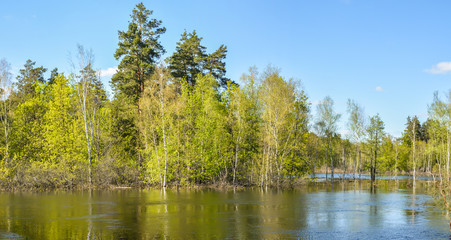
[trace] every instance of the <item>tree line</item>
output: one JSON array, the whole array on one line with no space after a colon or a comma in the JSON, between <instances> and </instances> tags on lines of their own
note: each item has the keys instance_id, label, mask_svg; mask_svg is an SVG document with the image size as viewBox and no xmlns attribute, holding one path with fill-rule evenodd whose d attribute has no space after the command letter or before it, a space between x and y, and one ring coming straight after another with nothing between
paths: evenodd
<instances>
[{"instance_id":1,"label":"tree line","mask_svg":"<svg viewBox=\"0 0 451 240\"><path fill-rule=\"evenodd\" d=\"M0 182L5 187L67 187L109 185L123 185L182 186L200 184L220 184L274 186L294 182L300 177L324 171L333 178L334 171L350 173L357 178L363 173L370 173L373 179L377 173L432 173L449 174L451 115L450 104L441 100L437 92L430 107L428 120L421 124L416 116L407 119L406 130L401 138L395 138L384 132L384 124L379 115L367 118L361 105L352 100L348 101L348 135L339 135L337 125L342 115L334 112L334 101L329 96L316 105L316 116L312 116L308 97L297 81L282 76L278 69L270 66L260 73L253 67L240 78L240 85L225 76L227 47L223 45L209 53L196 31L183 33L172 55L166 59L161 58L166 51L158 39L166 30L161 20L152 19L152 12L141 3L134 8L127 30L119 31L119 42L114 57L119 61L118 70L111 80L113 96L109 98L94 66L93 53L79 45L72 73L59 73L57 68L52 70L48 79L44 78L48 69L28 59L13 83L10 64L3 58L0 62L0 119L3 130L0 134Z\"/></svg>"}]
</instances>

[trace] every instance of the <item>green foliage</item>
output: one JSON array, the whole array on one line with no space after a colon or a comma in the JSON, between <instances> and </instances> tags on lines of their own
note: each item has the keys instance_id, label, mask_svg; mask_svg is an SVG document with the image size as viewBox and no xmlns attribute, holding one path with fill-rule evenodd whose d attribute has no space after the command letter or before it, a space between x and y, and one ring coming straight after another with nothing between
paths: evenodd
<instances>
[{"instance_id":1,"label":"green foliage","mask_svg":"<svg viewBox=\"0 0 451 240\"><path fill-rule=\"evenodd\" d=\"M379 115L371 117L367 127L362 107L352 100L348 100L350 140L337 133L340 114L334 112L332 97L327 97L317 105L317 116L309 131L310 105L306 94L296 81L284 78L277 69L269 68L261 75L253 68L241 78L242 87L226 78L225 60L227 52L226 46L222 45L214 52L208 54L196 32L183 33L174 53L167 60L168 66L157 64L165 50L158 40L165 31L161 21L151 18L152 12L139 3L133 11L126 31L119 31L119 42L114 57L120 61L117 72L112 79L114 96L109 100L97 72L93 71L92 61L83 62L77 72L67 77L54 69L46 82L44 76L47 69L28 60L17 78L14 91L7 83L10 75L8 65L2 62L0 76L1 131L0 136L0 182L5 186L48 187L71 187L89 184L100 185L151 185L156 186L205 184L276 185L288 183L323 167L338 167L345 171L370 170L374 177L377 161L380 170L395 173L412 171L449 173L451 126L451 93L447 94L448 102L441 100L437 92L429 109L429 118L422 125L417 117L409 118L403 135L399 140L384 133L384 125Z\"/></svg>"},{"instance_id":2,"label":"green foliage","mask_svg":"<svg viewBox=\"0 0 451 240\"><path fill-rule=\"evenodd\" d=\"M134 103L136 103L144 90L144 82L153 72L155 63L165 51L159 40L160 36L167 30L161 26L162 21L150 18L153 11L147 10L141 2L136 7L131 15L132 19L129 23L127 31L119 31L119 46L115 53L114 57L121 60L118 68L118 72L112 77L112 83L116 91L116 98L127 98Z\"/></svg>"},{"instance_id":3,"label":"green foliage","mask_svg":"<svg viewBox=\"0 0 451 240\"><path fill-rule=\"evenodd\" d=\"M225 130L225 122L223 118L225 111L224 105L219 100L216 90L216 81L210 75L204 76L198 75L197 81L198 85L192 92L190 100L190 111L195 117L193 124L194 128L193 141L194 145L191 151L192 156L196 156L190 164L193 168L192 174L192 179L196 182L213 182L220 176L220 172L224 167L226 163L226 159L223 153L227 152L222 150L224 141L228 139L228 134Z\"/></svg>"},{"instance_id":4,"label":"green foliage","mask_svg":"<svg viewBox=\"0 0 451 240\"><path fill-rule=\"evenodd\" d=\"M16 86L18 90L15 94L19 94L15 98L16 101L25 100L34 97L36 93L35 89L36 84L44 83L44 78L43 74L48 70L43 67L34 67L36 63L28 59L25 64L23 69L20 70L20 73L17 77L17 81Z\"/></svg>"},{"instance_id":5,"label":"green foliage","mask_svg":"<svg viewBox=\"0 0 451 240\"><path fill-rule=\"evenodd\" d=\"M43 143L43 130L44 124L43 119L46 109L45 103L38 97L33 97L18 105L14 112L14 120L12 126L12 147L16 155L15 158L21 162L41 158Z\"/></svg>"},{"instance_id":6,"label":"green foliage","mask_svg":"<svg viewBox=\"0 0 451 240\"><path fill-rule=\"evenodd\" d=\"M46 103L46 111L43 117L44 124L43 135L45 144L43 149L46 154L46 160L52 163L57 163L61 161L71 161L80 160L78 154L81 150L80 141L74 141L80 133L77 130L77 124L75 91L68 83L68 79L63 75L59 75L55 80L54 84L51 85L41 93Z\"/></svg>"},{"instance_id":7,"label":"green foliage","mask_svg":"<svg viewBox=\"0 0 451 240\"><path fill-rule=\"evenodd\" d=\"M226 57L227 49L226 45L221 45L216 51L210 54L206 54L206 48L201 43L202 38L197 35L196 30L189 34L185 31L177 44L176 51L168 58L169 68L171 70L171 74L178 79L186 81L189 85L193 86L195 85L198 74L206 74L208 73L217 80L221 87L226 87L229 79L225 77L226 70L224 61Z\"/></svg>"},{"instance_id":8,"label":"green foliage","mask_svg":"<svg viewBox=\"0 0 451 240\"><path fill-rule=\"evenodd\" d=\"M378 114L375 115L370 118L370 122L367 128L368 140L369 144L373 145L374 149L377 150L382 141L383 136L384 138L384 133L383 131L385 127L383 122Z\"/></svg>"},{"instance_id":9,"label":"green foliage","mask_svg":"<svg viewBox=\"0 0 451 240\"><path fill-rule=\"evenodd\" d=\"M388 172L393 171L397 168L397 158L395 148L397 143L395 141L390 135L385 135L387 136L383 136L382 140L381 149L381 153L379 169L384 172Z\"/></svg>"},{"instance_id":10,"label":"green foliage","mask_svg":"<svg viewBox=\"0 0 451 240\"><path fill-rule=\"evenodd\" d=\"M264 149L262 166L264 166L266 184L271 183L274 179L276 184L280 184L284 175L299 175L298 171L304 163L304 159L301 154L304 150L304 141L307 135L308 109L307 98L303 91L299 91L296 86L295 82L291 79L287 81L279 75L278 71L270 68L268 68L264 74L260 92L260 100L262 104L262 140ZM273 179L268 182L268 178Z\"/></svg>"},{"instance_id":11,"label":"green foliage","mask_svg":"<svg viewBox=\"0 0 451 240\"><path fill-rule=\"evenodd\" d=\"M159 41L160 36L167 30L161 26L162 22L151 18L152 12L141 3L133 10L127 31L119 31L119 40L118 47L114 56L117 60L121 60L116 74L112 77L111 81L114 89L115 97L111 106L113 107L112 112L113 120L112 124L113 130L112 135L116 142L113 147L112 157L117 160L117 173L120 179L119 182L128 184L132 182L138 182L138 179L142 179L142 168L144 161L142 154L143 144L139 129L138 123L142 113L142 108L139 103L145 90L145 83L151 76L154 72L156 63L164 52L164 48Z\"/></svg>"},{"instance_id":12,"label":"green foliage","mask_svg":"<svg viewBox=\"0 0 451 240\"><path fill-rule=\"evenodd\" d=\"M408 117L407 119L406 128L403 134L403 141L410 145L412 145L412 143L415 136L416 141L417 140L425 140L425 137L423 133L424 132L422 127L416 115L412 118Z\"/></svg>"},{"instance_id":13,"label":"green foliage","mask_svg":"<svg viewBox=\"0 0 451 240\"><path fill-rule=\"evenodd\" d=\"M234 169L231 177L234 184L238 182L244 183L253 177L253 173L255 169L260 148L259 138L261 133L259 128L261 121L259 114L260 107L257 100L256 95L257 91L255 82L257 77L256 71L251 69L250 74L248 75L243 75L241 79L245 84L242 88L233 85L229 86L223 101L227 104L228 112L228 127L231 133L231 144L232 152L231 167Z\"/></svg>"}]
</instances>

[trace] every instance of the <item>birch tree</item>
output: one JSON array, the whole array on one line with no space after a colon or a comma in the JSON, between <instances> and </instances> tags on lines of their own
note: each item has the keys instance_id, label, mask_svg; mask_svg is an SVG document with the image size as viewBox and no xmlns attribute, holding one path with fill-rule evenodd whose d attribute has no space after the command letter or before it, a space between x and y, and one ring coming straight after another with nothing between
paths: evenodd
<instances>
[{"instance_id":1,"label":"birch tree","mask_svg":"<svg viewBox=\"0 0 451 240\"><path fill-rule=\"evenodd\" d=\"M450 122L448 106L446 103L439 98L438 92L434 92L433 102L429 107L429 115L433 120L437 122L437 124L436 128L440 129L437 134L438 136L439 134L445 132L446 134L441 139L445 138L446 140L446 174L448 179L449 177L449 160L450 152L449 145L450 137L449 130Z\"/></svg>"},{"instance_id":2,"label":"birch tree","mask_svg":"<svg viewBox=\"0 0 451 240\"><path fill-rule=\"evenodd\" d=\"M313 129L316 135L315 139L315 156L313 168L312 170L313 174L313 178L315 178L315 174L317 162L319 145L320 137L324 137L325 126L323 121L319 119L317 119L317 120L313 126ZM327 178L327 174L326 172L326 176Z\"/></svg>"},{"instance_id":3,"label":"birch tree","mask_svg":"<svg viewBox=\"0 0 451 240\"><path fill-rule=\"evenodd\" d=\"M417 169L416 162L416 146L418 137L421 127L421 126L417 117L418 116L414 116L411 120L410 116L408 119L408 124L407 129L408 129L412 144L412 158L413 178L415 182L416 174L416 167Z\"/></svg>"},{"instance_id":4,"label":"birch tree","mask_svg":"<svg viewBox=\"0 0 451 240\"><path fill-rule=\"evenodd\" d=\"M302 160L298 152L300 145L296 145L305 137L307 114L309 109L306 102L307 98L303 91L298 91L296 84L292 79L288 81L281 77L279 71L269 68L264 75L260 93L262 104L263 135L264 151L263 155L265 170L265 181L267 185L275 176L276 184L279 185L285 173L289 173L287 166L293 166L297 161L298 165Z\"/></svg>"},{"instance_id":5,"label":"birch tree","mask_svg":"<svg viewBox=\"0 0 451 240\"><path fill-rule=\"evenodd\" d=\"M355 143L356 149L354 156L354 180L356 175L356 169L358 169L359 176L360 178L361 160L361 154L360 145L365 134L365 117L363 108L356 102L354 100L348 99L347 104L347 110L349 115L348 126L350 133L352 141ZM358 161L357 160L357 155L359 156Z\"/></svg>"},{"instance_id":6,"label":"birch tree","mask_svg":"<svg viewBox=\"0 0 451 240\"><path fill-rule=\"evenodd\" d=\"M92 184L92 166L93 162L92 155L93 155L92 150L95 137L95 132L97 120L96 119L102 103L105 99L105 94L102 88L99 77L92 67L93 65L94 57L91 50L85 50L83 46L79 45L77 47L78 52L77 56L78 60L77 73L74 74L74 78L77 92L78 102L82 117L86 145L88 168L88 184Z\"/></svg>"},{"instance_id":7,"label":"birch tree","mask_svg":"<svg viewBox=\"0 0 451 240\"><path fill-rule=\"evenodd\" d=\"M7 164L9 160L10 130L10 124L11 120L10 118L11 102L9 96L11 92L11 67L9 63L4 59L0 59L0 90L1 110L1 120L3 127L4 132L5 150L3 155L4 163Z\"/></svg>"},{"instance_id":8,"label":"birch tree","mask_svg":"<svg viewBox=\"0 0 451 240\"><path fill-rule=\"evenodd\" d=\"M328 150L330 158L331 174L331 178L333 179L334 172L333 159L331 143L332 142L332 138L337 131L337 124L341 115L334 112L333 108L334 102L328 95L317 105L317 117L318 121L323 122L324 126L324 132L328 140ZM327 170L326 173L327 176Z\"/></svg>"},{"instance_id":9,"label":"birch tree","mask_svg":"<svg viewBox=\"0 0 451 240\"><path fill-rule=\"evenodd\" d=\"M145 147L145 156L147 156L148 166L148 170L151 175L153 171L153 176L149 176L151 182L155 180L155 175L159 179L161 187L166 187L169 179L169 149L170 147L169 140L170 133L172 129L170 125L174 122L171 116L175 105L174 101L176 97L175 93L174 84L171 84L170 74L164 66L160 65L155 69L153 74L150 79L146 81L145 86L144 94L140 102L143 107L143 116L139 120L144 139ZM158 172L156 172L150 168L156 168ZM153 154L150 154L152 148Z\"/></svg>"}]
</instances>

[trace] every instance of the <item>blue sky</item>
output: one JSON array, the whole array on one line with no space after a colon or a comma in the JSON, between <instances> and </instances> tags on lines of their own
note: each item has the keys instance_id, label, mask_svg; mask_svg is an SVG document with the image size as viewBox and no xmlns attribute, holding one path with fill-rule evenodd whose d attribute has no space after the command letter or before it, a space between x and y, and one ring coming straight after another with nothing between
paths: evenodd
<instances>
[{"instance_id":1,"label":"blue sky","mask_svg":"<svg viewBox=\"0 0 451 240\"><path fill-rule=\"evenodd\" d=\"M368 1L340 0L318 1L170 1L143 1L146 7L154 11L153 17L162 20L167 31L160 39L167 52L166 57L173 52L182 32L196 30L209 52L224 44L228 47L227 66L227 77L236 80L253 65L262 70L269 64L280 68L283 76L300 80L312 104L312 114L315 115L316 104L328 94L335 102L335 111L341 114L340 131L345 132L347 119L346 100L351 97L363 106L367 115L379 113L385 124L387 132L399 137L405 126L407 116L419 115L421 122L427 119L427 106L431 103L434 91L438 91L443 98L450 87L451 69L451 13L451 1ZM15 75L28 58L49 69L57 67L64 72L70 72L70 52L75 53L77 43L93 50L96 59L95 67L100 70L117 67L118 63L113 56L118 44L117 30L126 30L132 9L139 2L118 0L102 1L27 1L18 0L14 1L0 1L0 58L6 58L11 64ZM107 85L110 79L107 75L103 80Z\"/></svg>"}]
</instances>

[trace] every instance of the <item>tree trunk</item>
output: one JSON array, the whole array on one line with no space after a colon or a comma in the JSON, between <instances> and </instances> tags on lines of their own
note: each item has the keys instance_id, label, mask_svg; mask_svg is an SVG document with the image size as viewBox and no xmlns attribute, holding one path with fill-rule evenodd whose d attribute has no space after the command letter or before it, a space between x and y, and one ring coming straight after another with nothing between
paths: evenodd
<instances>
[{"instance_id":1,"label":"tree trunk","mask_svg":"<svg viewBox=\"0 0 451 240\"><path fill-rule=\"evenodd\" d=\"M330 155L331 171L331 179L333 182L334 174L334 167L333 163L332 150L330 146L331 144L331 138L329 138L329 145Z\"/></svg>"},{"instance_id":2,"label":"tree trunk","mask_svg":"<svg viewBox=\"0 0 451 240\"><path fill-rule=\"evenodd\" d=\"M376 131L376 137L374 153L374 166L372 166L371 180L373 184L374 180L375 182L375 177L377 165L377 156L378 140L377 142L378 138L378 134Z\"/></svg>"},{"instance_id":3,"label":"tree trunk","mask_svg":"<svg viewBox=\"0 0 451 240\"><path fill-rule=\"evenodd\" d=\"M168 151L167 144L166 134L165 127L165 122L164 117L165 119L164 111L162 111L162 128L163 138L165 159L164 160L164 172L163 183L163 187L166 187L167 183L167 165L168 159L167 155ZM163 107L163 102L162 105Z\"/></svg>"},{"instance_id":4,"label":"tree trunk","mask_svg":"<svg viewBox=\"0 0 451 240\"><path fill-rule=\"evenodd\" d=\"M374 158L374 154L372 157L371 155L370 170L370 174L371 182L373 182L373 174L374 162L373 164ZM372 152L373 152L372 148L371 151ZM375 154L375 151L374 152Z\"/></svg>"},{"instance_id":5,"label":"tree trunk","mask_svg":"<svg viewBox=\"0 0 451 240\"><path fill-rule=\"evenodd\" d=\"M395 162L394 171L396 177L397 175L397 167L398 153L398 148L396 144L395 147Z\"/></svg>"},{"instance_id":6,"label":"tree trunk","mask_svg":"<svg viewBox=\"0 0 451 240\"><path fill-rule=\"evenodd\" d=\"M359 160L358 167L359 179L361 179L361 151L359 147Z\"/></svg>"},{"instance_id":7,"label":"tree trunk","mask_svg":"<svg viewBox=\"0 0 451 240\"><path fill-rule=\"evenodd\" d=\"M416 171L416 164L415 155L416 139L416 129L415 131L416 125L414 121L413 126L413 149L412 153L413 155L412 159L413 163L413 179L415 183Z\"/></svg>"},{"instance_id":8,"label":"tree trunk","mask_svg":"<svg viewBox=\"0 0 451 240\"><path fill-rule=\"evenodd\" d=\"M236 174L238 159L239 148L239 144L241 139L241 133L240 114L238 110L238 135L236 140L235 149L235 159L233 171L233 185L237 184L236 183Z\"/></svg>"},{"instance_id":9,"label":"tree trunk","mask_svg":"<svg viewBox=\"0 0 451 240\"><path fill-rule=\"evenodd\" d=\"M447 179L449 179L449 170L450 154L450 148L449 144L450 140L449 133L449 129L447 129L447 161L446 165Z\"/></svg>"},{"instance_id":10,"label":"tree trunk","mask_svg":"<svg viewBox=\"0 0 451 240\"><path fill-rule=\"evenodd\" d=\"M233 173L233 185L237 184L236 183L236 172L238 159L239 145L238 143L239 139L238 137L235 147L235 159Z\"/></svg>"},{"instance_id":11,"label":"tree trunk","mask_svg":"<svg viewBox=\"0 0 451 240\"><path fill-rule=\"evenodd\" d=\"M357 156L358 150L358 146L356 143L356 150L354 156L354 171L353 178L355 181L356 176L357 164Z\"/></svg>"},{"instance_id":12,"label":"tree trunk","mask_svg":"<svg viewBox=\"0 0 451 240\"><path fill-rule=\"evenodd\" d=\"M10 101L6 99L3 102L3 120L5 139L5 156L4 161L5 159L5 164L8 163L9 155L9 127L8 118L7 111L8 113L7 101Z\"/></svg>"},{"instance_id":13,"label":"tree trunk","mask_svg":"<svg viewBox=\"0 0 451 240\"><path fill-rule=\"evenodd\" d=\"M343 161L344 171L342 177L342 178L344 182L346 172L346 168L345 153L345 148L343 145Z\"/></svg>"},{"instance_id":14,"label":"tree trunk","mask_svg":"<svg viewBox=\"0 0 451 240\"><path fill-rule=\"evenodd\" d=\"M93 124L91 119L91 123L89 123L90 129L88 129L88 119L89 115L87 107L87 103L86 103L88 95L88 88L87 84L86 79L82 79L79 87L81 87L81 93L79 88L79 91L78 89L79 98L79 102L81 106L84 124L86 141L87 146L88 158L88 184L91 185L92 183L92 173L91 169L92 161L91 154L92 138L90 137L89 130L91 130L91 136L92 134L93 128L92 130ZM93 118L95 115L95 110L93 113Z\"/></svg>"},{"instance_id":15,"label":"tree trunk","mask_svg":"<svg viewBox=\"0 0 451 240\"><path fill-rule=\"evenodd\" d=\"M315 154L315 159L313 167L313 178L315 178L315 170L317 161L318 147L318 136L316 139Z\"/></svg>"},{"instance_id":16,"label":"tree trunk","mask_svg":"<svg viewBox=\"0 0 451 240\"><path fill-rule=\"evenodd\" d=\"M163 80L163 76L159 76L160 78L160 103L161 107L162 127L163 138L164 152L164 168L163 183L163 187L166 187L167 185L167 165L168 159L167 155L168 151L166 135L165 116L165 107L164 100L165 102L164 95Z\"/></svg>"},{"instance_id":17,"label":"tree trunk","mask_svg":"<svg viewBox=\"0 0 451 240\"><path fill-rule=\"evenodd\" d=\"M328 170L329 164L328 160L329 156L329 145L328 143L328 148L326 150L326 161L325 159L326 167L326 182L328 179Z\"/></svg>"},{"instance_id":18,"label":"tree trunk","mask_svg":"<svg viewBox=\"0 0 451 240\"><path fill-rule=\"evenodd\" d=\"M375 177L377 168L377 150L376 148L375 153L374 165L373 172L373 182L375 181Z\"/></svg>"}]
</instances>

